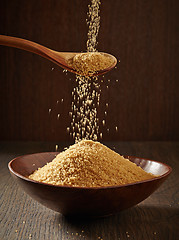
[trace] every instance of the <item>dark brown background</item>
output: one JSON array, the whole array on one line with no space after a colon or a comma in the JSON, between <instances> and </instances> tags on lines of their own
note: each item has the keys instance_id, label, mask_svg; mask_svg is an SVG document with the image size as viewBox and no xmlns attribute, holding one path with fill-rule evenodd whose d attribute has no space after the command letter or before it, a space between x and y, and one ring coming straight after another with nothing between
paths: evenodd
<instances>
[{"instance_id":1,"label":"dark brown background","mask_svg":"<svg viewBox=\"0 0 179 240\"><path fill-rule=\"evenodd\" d=\"M115 55L121 62L117 68L105 75L105 81L102 85L102 97L99 110L99 117L103 121L105 103L109 101L108 115L106 119L107 124L105 129L101 126L105 140L179 140L178 119L177 115L178 109L178 56L176 47L178 40L177 25L179 21L177 14L179 5L177 0L102 0L101 9L101 23L98 50L108 52ZM75 76L63 73L61 68L46 60L36 55L17 49L0 46L0 110L1 114L0 121L0 140L70 140L65 128L71 123L68 114L70 110L71 96L71 91L76 84L73 80ZM56 50L63 51L85 51L87 35L86 18L88 0L32 0L28 1L20 0L0 0L0 34L19 37L31 40ZM108 90L106 87L108 78L111 80ZM61 118L57 120L57 113L61 113ZM51 114L47 113L49 108L53 109ZM119 132L115 132L115 125L119 128ZM110 128L110 132L107 134L106 128ZM60 103L63 97L65 103ZM55 102L59 100L59 105Z\"/></svg>"}]
</instances>

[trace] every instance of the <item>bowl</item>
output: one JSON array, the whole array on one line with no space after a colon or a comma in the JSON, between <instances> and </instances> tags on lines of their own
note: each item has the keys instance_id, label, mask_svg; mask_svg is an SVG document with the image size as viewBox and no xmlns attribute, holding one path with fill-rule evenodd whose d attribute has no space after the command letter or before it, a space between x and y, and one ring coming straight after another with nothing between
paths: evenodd
<instances>
[{"instance_id":1,"label":"bowl","mask_svg":"<svg viewBox=\"0 0 179 240\"><path fill-rule=\"evenodd\" d=\"M163 163L147 159L130 156L123 156L133 162L147 172L157 175L156 178L148 180L120 186L96 187L80 187L58 186L39 182L32 180L27 177L40 167L44 166L48 162L52 161L58 153L56 152L45 152L43 153L37 153L29 155L20 156L10 161L8 165L11 174L21 186L27 194L45 206L62 214L67 216L90 217L100 217L114 214L136 205L145 199L155 191L167 178L172 171L171 167Z\"/></svg>"}]
</instances>

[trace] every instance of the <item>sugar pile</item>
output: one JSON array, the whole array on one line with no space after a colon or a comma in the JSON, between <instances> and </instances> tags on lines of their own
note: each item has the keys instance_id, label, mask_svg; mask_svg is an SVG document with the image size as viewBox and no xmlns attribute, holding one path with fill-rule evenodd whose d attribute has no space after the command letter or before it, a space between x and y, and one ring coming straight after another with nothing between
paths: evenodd
<instances>
[{"instance_id":1,"label":"sugar pile","mask_svg":"<svg viewBox=\"0 0 179 240\"><path fill-rule=\"evenodd\" d=\"M100 143L89 140L83 140L71 146L66 150L58 154L54 160L43 167L35 171L29 178L38 181L55 185L75 186L80 187L98 187L120 185L141 181L154 178L155 176L151 174L146 172L135 164L126 159L122 156L105 146Z\"/></svg>"}]
</instances>

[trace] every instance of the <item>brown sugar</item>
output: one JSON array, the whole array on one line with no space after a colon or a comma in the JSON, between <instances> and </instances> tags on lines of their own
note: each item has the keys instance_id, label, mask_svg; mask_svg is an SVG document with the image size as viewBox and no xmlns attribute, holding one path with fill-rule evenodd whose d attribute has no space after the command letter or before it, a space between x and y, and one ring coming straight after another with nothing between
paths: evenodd
<instances>
[{"instance_id":1,"label":"brown sugar","mask_svg":"<svg viewBox=\"0 0 179 240\"><path fill-rule=\"evenodd\" d=\"M43 167L38 169L32 174L28 177L31 179L42 182L57 185L73 186L84 187L101 187L106 186L121 185L154 178L155 176L151 174L144 171L144 170L117 153L113 151L99 142L95 142L91 140L83 140L71 146L66 150L58 154L54 160Z\"/></svg>"},{"instance_id":2,"label":"brown sugar","mask_svg":"<svg viewBox=\"0 0 179 240\"><path fill-rule=\"evenodd\" d=\"M88 6L87 18L86 20L88 27L87 35L86 50L88 55L80 54L76 55L76 57L69 60L68 64L73 65L77 69L79 74L76 75L76 85L72 91L72 95L71 110L69 114L71 121L67 128L67 133L77 142L83 139L97 140L100 136L100 122L98 116L98 110L100 103L101 93L101 89L100 82L98 76L90 76L89 72L92 71L99 71L100 68L104 68L104 66L95 66L93 58L95 58L94 56L102 57L97 50L97 46L98 42L97 40L100 27L100 7L101 3L100 0L90 0ZM85 58L92 62L91 63L84 61L82 61L84 57ZM87 76L81 73L83 72L87 72ZM109 66L110 64L111 58L108 62ZM100 64L105 61L100 60ZM89 68L93 68L90 71Z\"/></svg>"},{"instance_id":3,"label":"brown sugar","mask_svg":"<svg viewBox=\"0 0 179 240\"><path fill-rule=\"evenodd\" d=\"M90 76L94 74L95 73L107 68L111 67L114 62L112 58L102 53L96 52L89 52L85 53L81 53L74 56L68 63L70 66L78 72L78 74L88 76L88 75Z\"/></svg>"}]
</instances>

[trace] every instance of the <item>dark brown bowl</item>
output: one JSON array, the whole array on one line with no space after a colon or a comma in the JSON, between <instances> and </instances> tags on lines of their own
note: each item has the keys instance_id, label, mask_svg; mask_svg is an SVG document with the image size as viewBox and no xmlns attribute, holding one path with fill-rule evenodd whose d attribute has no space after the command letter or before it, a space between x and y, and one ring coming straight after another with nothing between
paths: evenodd
<instances>
[{"instance_id":1,"label":"dark brown bowl","mask_svg":"<svg viewBox=\"0 0 179 240\"><path fill-rule=\"evenodd\" d=\"M38 168L43 166L48 162L52 161L58 153L56 152L47 152L45 153L39 153L21 156L16 158L9 162L8 166L11 174L23 188L26 193L39 202L49 208L65 215L72 215L97 217L109 215L117 213L122 210L126 209L135 205L147 198L150 195L163 183L172 171L171 167L165 164L151 160L136 157L126 156L125 157L143 168L146 172L150 172L159 176L153 179L121 186L116 186L92 188L79 187L57 186L39 182L28 179L27 177L31 174Z\"/></svg>"}]
</instances>

